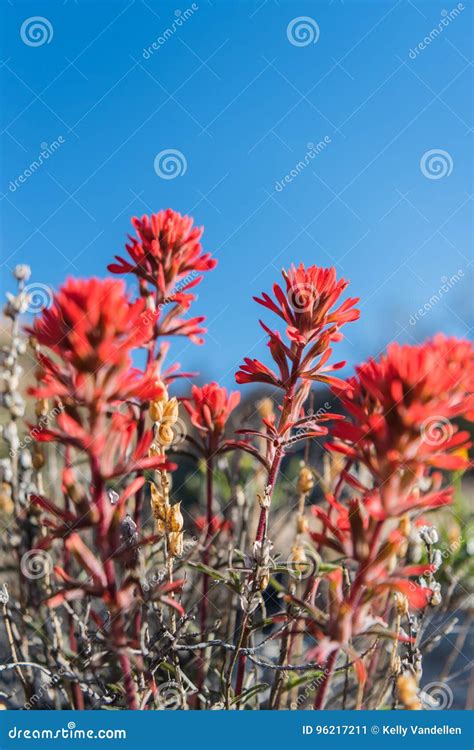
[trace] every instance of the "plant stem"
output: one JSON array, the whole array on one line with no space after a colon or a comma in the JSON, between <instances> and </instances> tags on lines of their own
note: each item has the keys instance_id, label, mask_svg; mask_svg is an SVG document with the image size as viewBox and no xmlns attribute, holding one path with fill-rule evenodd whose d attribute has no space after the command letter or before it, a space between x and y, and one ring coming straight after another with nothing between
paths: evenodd
<instances>
[{"instance_id":1,"label":"plant stem","mask_svg":"<svg viewBox=\"0 0 474 750\"><path fill-rule=\"evenodd\" d=\"M324 708L326 695L333 673L339 651L339 649L335 649L329 656L326 663L325 674L316 694L314 704L314 710L321 710Z\"/></svg>"},{"instance_id":2,"label":"plant stem","mask_svg":"<svg viewBox=\"0 0 474 750\"><path fill-rule=\"evenodd\" d=\"M203 558L204 565L208 566L209 562L209 547L212 534L213 502L213 455L211 445L206 461L206 527ZM209 576L204 572L202 582L202 595L200 613L200 620L201 632L204 633L206 629L207 613L207 601L209 586Z\"/></svg>"}]
</instances>

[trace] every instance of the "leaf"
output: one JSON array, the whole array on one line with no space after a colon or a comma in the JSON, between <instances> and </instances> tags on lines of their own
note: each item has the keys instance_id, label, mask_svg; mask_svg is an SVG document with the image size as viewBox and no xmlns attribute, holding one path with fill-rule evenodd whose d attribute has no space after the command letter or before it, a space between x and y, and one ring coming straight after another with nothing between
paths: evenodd
<instances>
[{"instance_id":1,"label":"leaf","mask_svg":"<svg viewBox=\"0 0 474 750\"><path fill-rule=\"evenodd\" d=\"M313 680L317 680L321 679L324 675L324 670L316 670L312 671L310 670L303 674L293 675L288 678L284 687L282 689L284 693L294 688L305 684Z\"/></svg>"},{"instance_id":2,"label":"leaf","mask_svg":"<svg viewBox=\"0 0 474 750\"><path fill-rule=\"evenodd\" d=\"M105 573L101 564L93 553L80 537L77 533L73 533L66 539L65 543L66 549L70 550L93 579L95 583L105 588L107 584Z\"/></svg>"},{"instance_id":3,"label":"leaf","mask_svg":"<svg viewBox=\"0 0 474 750\"><path fill-rule=\"evenodd\" d=\"M179 614L182 618L184 616L185 612L181 604L174 599L170 597L166 596L162 596L161 598L160 596L160 601L164 604L175 609Z\"/></svg>"},{"instance_id":4,"label":"leaf","mask_svg":"<svg viewBox=\"0 0 474 750\"><path fill-rule=\"evenodd\" d=\"M267 689L270 686L266 683L259 683L244 691L240 695L235 697L231 702L231 705L242 704L248 702L251 698Z\"/></svg>"},{"instance_id":5,"label":"leaf","mask_svg":"<svg viewBox=\"0 0 474 750\"><path fill-rule=\"evenodd\" d=\"M228 579L224 576L220 574L212 568L205 565L201 563L188 562L187 564L199 571L206 574L215 580L219 580L223 582L229 583Z\"/></svg>"}]
</instances>

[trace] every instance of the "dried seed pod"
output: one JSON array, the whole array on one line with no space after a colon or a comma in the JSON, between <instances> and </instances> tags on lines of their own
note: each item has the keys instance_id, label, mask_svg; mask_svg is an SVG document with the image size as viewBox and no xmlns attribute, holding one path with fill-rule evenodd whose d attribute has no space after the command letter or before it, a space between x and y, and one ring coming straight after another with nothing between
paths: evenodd
<instances>
[{"instance_id":1,"label":"dried seed pod","mask_svg":"<svg viewBox=\"0 0 474 750\"><path fill-rule=\"evenodd\" d=\"M264 591L267 587L269 583L269 575L268 573L264 573L261 577L259 583L259 587L261 591Z\"/></svg>"},{"instance_id":2,"label":"dried seed pod","mask_svg":"<svg viewBox=\"0 0 474 750\"><path fill-rule=\"evenodd\" d=\"M165 495L152 483L150 484L151 492L151 506L154 518L158 521L165 523L167 519L169 504Z\"/></svg>"},{"instance_id":3,"label":"dried seed pod","mask_svg":"<svg viewBox=\"0 0 474 750\"><path fill-rule=\"evenodd\" d=\"M408 615L409 609L409 603L407 598L403 593L397 592L394 597L395 602L395 606L398 614L402 616L404 615Z\"/></svg>"},{"instance_id":4,"label":"dried seed pod","mask_svg":"<svg viewBox=\"0 0 474 750\"><path fill-rule=\"evenodd\" d=\"M150 402L149 411L150 417L153 422L160 422L163 416L164 409L165 405L165 402L156 400Z\"/></svg>"},{"instance_id":5,"label":"dried seed pod","mask_svg":"<svg viewBox=\"0 0 474 750\"><path fill-rule=\"evenodd\" d=\"M422 706L418 696L418 692L416 680L411 672L406 671L397 678L397 684L396 682L398 696L405 709L410 710L420 710Z\"/></svg>"},{"instance_id":6,"label":"dried seed pod","mask_svg":"<svg viewBox=\"0 0 474 750\"><path fill-rule=\"evenodd\" d=\"M404 514L400 519L399 526L398 525L399 530L404 537L409 537L411 529L411 522L409 517L408 514Z\"/></svg>"},{"instance_id":7,"label":"dried seed pod","mask_svg":"<svg viewBox=\"0 0 474 750\"><path fill-rule=\"evenodd\" d=\"M44 398L36 400L35 409L35 415L38 417L43 417L47 416L49 409L49 404L48 399Z\"/></svg>"},{"instance_id":8,"label":"dried seed pod","mask_svg":"<svg viewBox=\"0 0 474 750\"><path fill-rule=\"evenodd\" d=\"M179 413L179 404L176 398L174 397L165 404L163 412L162 420L169 424L173 424L177 421Z\"/></svg>"},{"instance_id":9,"label":"dried seed pod","mask_svg":"<svg viewBox=\"0 0 474 750\"><path fill-rule=\"evenodd\" d=\"M174 433L172 428L168 423L163 423L159 425L157 436L159 441L163 446L167 447L172 444L174 437Z\"/></svg>"},{"instance_id":10,"label":"dried seed pod","mask_svg":"<svg viewBox=\"0 0 474 750\"><path fill-rule=\"evenodd\" d=\"M307 466L301 466L298 479L297 488L299 493L305 495L309 493L313 489L314 485L314 477L312 472Z\"/></svg>"},{"instance_id":11,"label":"dried seed pod","mask_svg":"<svg viewBox=\"0 0 474 750\"><path fill-rule=\"evenodd\" d=\"M10 485L6 482L2 482L0 485L0 512L9 515L14 512L14 504L12 498L12 489Z\"/></svg>"},{"instance_id":12,"label":"dried seed pod","mask_svg":"<svg viewBox=\"0 0 474 750\"><path fill-rule=\"evenodd\" d=\"M184 546L183 536L183 532L171 532L168 536L168 552L171 557L180 556L182 555Z\"/></svg>"},{"instance_id":13,"label":"dried seed pod","mask_svg":"<svg viewBox=\"0 0 474 750\"><path fill-rule=\"evenodd\" d=\"M37 470L41 469L45 463L45 457L42 449L37 445L35 445L32 457L32 461L33 467Z\"/></svg>"},{"instance_id":14,"label":"dried seed pod","mask_svg":"<svg viewBox=\"0 0 474 750\"><path fill-rule=\"evenodd\" d=\"M180 508L181 503L179 502L172 506L168 509L167 520L168 527L171 532L182 532L184 520Z\"/></svg>"},{"instance_id":15,"label":"dried seed pod","mask_svg":"<svg viewBox=\"0 0 474 750\"><path fill-rule=\"evenodd\" d=\"M162 454L162 448L153 443L150 447L148 451L148 457L154 457L161 456Z\"/></svg>"},{"instance_id":16,"label":"dried seed pod","mask_svg":"<svg viewBox=\"0 0 474 750\"><path fill-rule=\"evenodd\" d=\"M300 572L305 571L307 562L308 562L306 554L305 549L301 544L294 544L291 549L291 555L290 560L293 564L294 569Z\"/></svg>"}]
</instances>

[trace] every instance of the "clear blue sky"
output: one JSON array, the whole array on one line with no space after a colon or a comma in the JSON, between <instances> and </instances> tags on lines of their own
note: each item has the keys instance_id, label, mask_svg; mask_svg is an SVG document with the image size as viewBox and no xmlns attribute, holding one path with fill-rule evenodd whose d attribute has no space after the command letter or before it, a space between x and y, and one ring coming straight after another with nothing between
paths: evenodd
<instances>
[{"instance_id":1,"label":"clear blue sky","mask_svg":"<svg viewBox=\"0 0 474 750\"><path fill-rule=\"evenodd\" d=\"M472 120L473 102L472 5L466 2L452 18L446 15L459 5L434 0L351 2L217 1L182 2L59 2L2 0L1 216L2 290L9 284L9 269L21 261L31 264L35 281L57 287L67 274L104 276L111 256L122 251L131 216L170 207L192 214L205 227L204 248L217 256L220 265L202 282L194 312L207 315L209 330L206 345L200 348L178 341L172 355L184 365L232 386L233 373L244 355L266 356L252 295L271 288L282 267L298 261L334 266L351 281L351 293L361 297L362 320L346 327L348 337L337 350L352 365L394 339L413 342L438 329L466 337L472 326ZM155 155L168 148L182 152L188 167L183 175L165 181L154 170ZM45 17L48 42L33 47L22 40L21 25L33 16ZM41 167L13 191L10 184L38 157L42 143L51 144L60 137L64 142ZM289 22L301 16L309 17L315 42L300 46L290 42ZM327 146L281 190L274 187L307 155L309 145L327 137ZM441 150L441 178L430 180L419 166L424 153ZM142 54L168 30L172 32L153 54ZM462 271L447 291L438 294L444 279ZM428 302L427 313L410 323L410 316Z\"/></svg>"}]
</instances>

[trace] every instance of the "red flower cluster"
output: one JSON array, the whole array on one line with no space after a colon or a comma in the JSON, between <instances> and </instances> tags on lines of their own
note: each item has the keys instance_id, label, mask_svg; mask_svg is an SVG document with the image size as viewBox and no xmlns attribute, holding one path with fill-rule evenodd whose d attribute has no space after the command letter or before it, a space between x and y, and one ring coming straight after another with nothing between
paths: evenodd
<instances>
[{"instance_id":1,"label":"red flower cluster","mask_svg":"<svg viewBox=\"0 0 474 750\"><path fill-rule=\"evenodd\" d=\"M297 268L293 266L282 274L286 284L285 291L276 283L273 288L276 301L264 292L261 298L253 298L260 304L276 314L286 323L286 333L290 345L284 343L278 331L272 331L260 320L261 325L270 338L268 344L272 358L278 367L278 374L256 359L246 358L236 376L237 383L262 382L285 389L296 371L299 377L307 381L319 381L334 385L342 382L326 374L343 366L344 362L326 365L331 354L330 343L341 339L340 327L346 323L358 319L360 312L354 308L358 298L349 298L337 308L332 309L349 283L343 279L337 280L335 268L306 267L301 263Z\"/></svg>"},{"instance_id":2,"label":"red flower cluster","mask_svg":"<svg viewBox=\"0 0 474 750\"><path fill-rule=\"evenodd\" d=\"M134 398L156 399L162 394L162 386L158 381L151 367L145 374L131 368L131 350L147 341L150 335L150 325L143 317L144 300L130 304L122 281L91 279L83 280L69 279L58 292L50 309L45 309L28 332L33 335L39 345L47 347L56 355L55 360L45 354L38 355L41 367L39 378L41 386L33 392L39 398L57 397L67 401L71 397L81 403L100 400L104 402L123 401Z\"/></svg>"},{"instance_id":3,"label":"red flower cluster","mask_svg":"<svg viewBox=\"0 0 474 750\"><path fill-rule=\"evenodd\" d=\"M192 424L202 433L206 435L212 434L215 437L219 437L223 432L227 421L231 413L240 402L240 393L236 391L228 394L226 389L219 386L216 382L212 382L201 387L195 386L192 387L192 399L184 399L184 405L190 416Z\"/></svg>"},{"instance_id":4,"label":"red flower cluster","mask_svg":"<svg viewBox=\"0 0 474 750\"><path fill-rule=\"evenodd\" d=\"M352 497L347 503L328 493L326 497L329 507L327 512L317 505L312 510L321 527L310 534L313 541L350 561L354 571L350 589L344 592L341 570L330 575L330 617L325 623L314 622L309 626L319 643L314 653L318 658L334 657L340 647L346 650L350 639L365 632L375 624L386 627L379 613L388 610L387 592L396 591L405 596L413 608L424 607L432 601L432 591L413 582L409 578L428 574L437 569L430 565L407 565L402 562L406 554L411 513L451 503L452 488L442 488L442 475L431 468L462 469L469 465L464 455L470 445L468 433L461 431L449 420L460 417L472 417L474 392L474 353L470 343L438 335L420 346L401 346L393 343L379 360L370 360L356 369L356 376L348 380L349 388L336 390L351 417L351 422L338 422L333 429L335 440L327 446L347 456L348 464L336 489L336 496L345 481ZM365 471L354 475L349 469L352 465ZM398 528L394 528L393 520L399 518Z\"/></svg>"},{"instance_id":5,"label":"red flower cluster","mask_svg":"<svg viewBox=\"0 0 474 750\"><path fill-rule=\"evenodd\" d=\"M139 238L130 237L130 243L125 246L133 262L133 264L116 255L118 263L109 265L108 270L114 273L133 273L153 286L157 287L165 298L171 293L178 282L193 272L212 270L218 263L209 253L201 254L200 239L203 232L202 228L193 227L193 218L184 216L168 208L149 217L145 215L140 219L134 216L132 223ZM196 277L185 288L197 285L203 277Z\"/></svg>"},{"instance_id":6,"label":"red flower cluster","mask_svg":"<svg viewBox=\"0 0 474 750\"><path fill-rule=\"evenodd\" d=\"M209 253L202 253L200 241L202 234L202 228L194 227L192 218L168 209L149 216L133 217L132 222L138 237L129 237L130 241L126 248L133 262L128 261L116 255L117 263L110 264L107 269L115 274L133 273L139 279L141 293L147 300L149 311L147 318L154 323L154 337L176 335L188 336L193 343L202 343L201 334L207 330L200 325L205 318L201 316L188 320L179 317L182 312L188 310L195 297L189 290L199 284L203 277L199 273L212 270L218 263Z\"/></svg>"},{"instance_id":7,"label":"red flower cluster","mask_svg":"<svg viewBox=\"0 0 474 750\"><path fill-rule=\"evenodd\" d=\"M341 399L353 421L336 424L333 432L337 440L328 446L348 456L350 460L366 466L374 480L374 488L369 487L368 504L387 513L396 515L413 506L432 507L449 501L449 493L444 491L421 495L418 484L431 467L454 470L466 468L468 462L463 455L470 446L469 433L461 430L451 420L458 417L472 417L474 405L473 348L467 341L460 341L439 335L423 344L416 346L401 346L393 343L379 360L370 360L356 369L356 376L348 381L351 388L339 393ZM439 483L434 475L433 480L434 488Z\"/></svg>"},{"instance_id":8,"label":"red flower cluster","mask_svg":"<svg viewBox=\"0 0 474 750\"><path fill-rule=\"evenodd\" d=\"M149 336L149 326L143 320L144 301L140 300L133 304L126 298L124 283L110 279L102 280L94 278L84 280L69 278L56 295L52 307L44 310L42 316L35 321L34 327L31 331L40 344L46 346L66 360L80 372L94 373L104 365L122 365L126 362L130 349L141 345Z\"/></svg>"}]
</instances>

